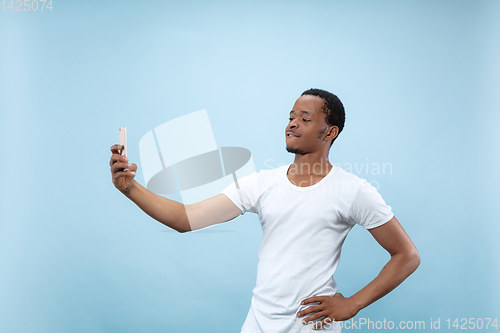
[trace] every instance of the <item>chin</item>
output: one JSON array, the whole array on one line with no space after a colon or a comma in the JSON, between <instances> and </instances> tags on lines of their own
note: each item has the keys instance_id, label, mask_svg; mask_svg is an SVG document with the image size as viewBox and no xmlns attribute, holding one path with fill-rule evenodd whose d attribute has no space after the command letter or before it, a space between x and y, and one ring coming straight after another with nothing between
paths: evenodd
<instances>
[{"instance_id":1,"label":"chin","mask_svg":"<svg viewBox=\"0 0 500 333\"><path fill-rule=\"evenodd\" d=\"M304 154L304 151L299 148L297 148L286 146L286 148L287 152L297 154Z\"/></svg>"}]
</instances>

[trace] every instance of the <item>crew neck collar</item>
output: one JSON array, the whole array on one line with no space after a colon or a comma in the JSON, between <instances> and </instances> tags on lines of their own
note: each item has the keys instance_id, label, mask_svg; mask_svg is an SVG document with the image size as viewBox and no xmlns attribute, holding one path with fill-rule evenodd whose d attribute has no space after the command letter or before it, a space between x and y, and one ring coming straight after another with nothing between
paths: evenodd
<instances>
[{"instance_id":1,"label":"crew neck collar","mask_svg":"<svg viewBox=\"0 0 500 333\"><path fill-rule=\"evenodd\" d=\"M286 165L285 165L283 169L282 176L289 187L295 190L300 191L307 191L312 190L320 186L327 181L328 178L330 178L336 169L335 165L332 165L332 167L326 176L324 177L318 182L310 186L303 187L297 186L291 183L287 176L290 167L293 162Z\"/></svg>"}]
</instances>

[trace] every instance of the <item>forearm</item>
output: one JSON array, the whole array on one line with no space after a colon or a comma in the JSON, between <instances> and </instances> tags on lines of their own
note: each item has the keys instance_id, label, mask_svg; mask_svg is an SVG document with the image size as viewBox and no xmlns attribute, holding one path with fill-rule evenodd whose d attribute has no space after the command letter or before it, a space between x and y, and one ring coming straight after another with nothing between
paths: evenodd
<instances>
[{"instance_id":1,"label":"forearm","mask_svg":"<svg viewBox=\"0 0 500 333\"><path fill-rule=\"evenodd\" d=\"M191 231L189 224L184 204L163 197L152 193L134 180L133 180L131 186L126 190L122 191L122 193L135 203L140 208L151 217L167 226L180 232Z\"/></svg>"},{"instance_id":2,"label":"forearm","mask_svg":"<svg viewBox=\"0 0 500 333\"><path fill-rule=\"evenodd\" d=\"M403 252L394 254L375 279L358 292L349 298L356 304L359 311L389 293L399 285L410 275L414 272L420 263L420 259L417 250L406 253Z\"/></svg>"}]
</instances>

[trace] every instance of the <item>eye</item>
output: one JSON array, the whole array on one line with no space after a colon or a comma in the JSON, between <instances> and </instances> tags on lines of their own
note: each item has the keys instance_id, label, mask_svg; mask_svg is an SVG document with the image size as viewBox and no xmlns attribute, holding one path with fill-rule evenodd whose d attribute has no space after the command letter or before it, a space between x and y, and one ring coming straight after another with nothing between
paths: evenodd
<instances>
[{"instance_id":1,"label":"eye","mask_svg":"<svg viewBox=\"0 0 500 333\"><path fill-rule=\"evenodd\" d=\"M291 121L295 118L289 118L290 122Z\"/></svg>"},{"instance_id":2,"label":"eye","mask_svg":"<svg viewBox=\"0 0 500 333\"><path fill-rule=\"evenodd\" d=\"M304 122L309 122L311 121L307 119L303 119Z\"/></svg>"}]
</instances>

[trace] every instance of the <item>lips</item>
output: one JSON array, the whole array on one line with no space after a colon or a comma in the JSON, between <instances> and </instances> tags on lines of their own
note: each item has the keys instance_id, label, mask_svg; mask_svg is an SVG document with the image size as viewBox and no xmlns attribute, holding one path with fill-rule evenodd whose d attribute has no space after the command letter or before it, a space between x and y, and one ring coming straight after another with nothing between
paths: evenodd
<instances>
[{"instance_id":1,"label":"lips","mask_svg":"<svg viewBox=\"0 0 500 333\"><path fill-rule=\"evenodd\" d=\"M286 132L286 136L288 137L292 136L295 137L299 137L299 136L298 134L291 131L287 131L289 132Z\"/></svg>"}]
</instances>

